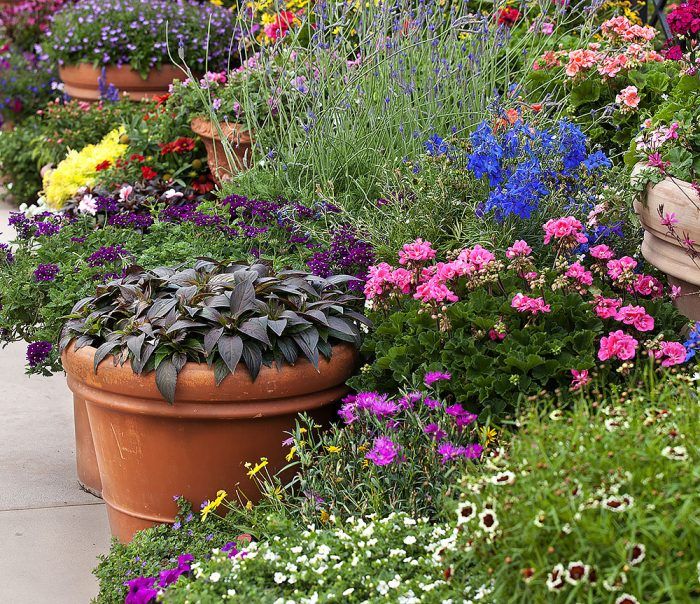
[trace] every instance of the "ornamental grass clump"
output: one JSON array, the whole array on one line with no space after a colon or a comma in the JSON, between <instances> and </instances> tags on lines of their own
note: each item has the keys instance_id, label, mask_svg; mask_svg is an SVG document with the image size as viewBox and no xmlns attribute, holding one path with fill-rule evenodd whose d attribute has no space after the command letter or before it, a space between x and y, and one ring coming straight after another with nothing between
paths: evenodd
<instances>
[{"instance_id":1,"label":"ornamental grass clump","mask_svg":"<svg viewBox=\"0 0 700 604\"><path fill-rule=\"evenodd\" d=\"M692 602L700 598L700 525L696 514L700 500L699 442L700 412L697 383L685 377L666 376L661 380L648 371L637 384L633 382L623 389L595 388L590 395L577 401L571 412L533 410L520 419L519 430L510 443L478 471L467 474L456 490L455 517L460 533L451 561L457 573L466 573L477 583L490 581L494 591L485 601L500 604L520 602L592 602L604 604L640 604L646 602Z\"/></svg>"},{"instance_id":2,"label":"ornamental grass clump","mask_svg":"<svg viewBox=\"0 0 700 604\"><path fill-rule=\"evenodd\" d=\"M359 325L368 323L364 317L351 308L357 304L357 298L344 292L340 286L353 277L337 276L324 279L299 271L284 271L274 274L268 266L260 264L246 265L199 260L190 268L159 268L146 272L136 267L129 269L124 277L97 287L95 295L82 300L76 304L64 327L60 347L64 351L73 341L76 348L93 345L97 348L94 359L95 372L106 356L111 355L115 364L128 362L136 374L155 372L156 383L167 402L174 403L177 375L187 362L207 363L213 370L218 384L243 362L254 380L263 366L294 364L301 358L306 358L317 368L320 355L330 360L334 344L347 342L359 347L361 340Z\"/></svg>"},{"instance_id":3,"label":"ornamental grass clump","mask_svg":"<svg viewBox=\"0 0 700 604\"><path fill-rule=\"evenodd\" d=\"M218 70L226 69L237 52L240 35L231 12L210 3L201 3L194 0L89 0L68 4L54 15L48 35L47 52L60 66L88 63L98 66L129 66L145 78L151 70L170 64L169 53L175 56L181 51L193 70L203 72L208 68Z\"/></svg>"},{"instance_id":4,"label":"ornamental grass clump","mask_svg":"<svg viewBox=\"0 0 700 604\"><path fill-rule=\"evenodd\" d=\"M442 261L429 242L419 239L402 247L396 267L383 262L370 268L364 292L373 309L376 328L365 342L364 351L373 361L350 384L359 389L392 391L408 377L438 369L450 372L453 378L442 391L481 415L509 413L519 404L557 388L578 390L597 372L611 379L629 372L637 361L648 356L663 368L686 362L686 348L679 342L686 322L669 302L680 294L676 288L666 289L658 279L642 272L641 262L629 256L620 256L606 244L591 245L582 223L572 215L549 220L542 226L544 250L536 255L526 240L515 241L501 257L479 245L454 252Z\"/></svg>"}]
</instances>

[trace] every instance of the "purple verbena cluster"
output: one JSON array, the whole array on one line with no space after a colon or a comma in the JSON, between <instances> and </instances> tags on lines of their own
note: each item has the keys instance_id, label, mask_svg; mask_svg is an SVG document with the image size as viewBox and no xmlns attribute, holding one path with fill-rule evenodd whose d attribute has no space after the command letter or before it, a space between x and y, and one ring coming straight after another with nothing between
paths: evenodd
<instances>
[{"instance_id":1,"label":"purple verbena cluster","mask_svg":"<svg viewBox=\"0 0 700 604\"><path fill-rule=\"evenodd\" d=\"M36 282L51 282L55 280L59 273L60 269L58 265L54 264L39 264L34 273L34 277Z\"/></svg>"},{"instance_id":2,"label":"purple verbena cluster","mask_svg":"<svg viewBox=\"0 0 700 604\"><path fill-rule=\"evenodd\" d=\"M91 267L99 267L119 261L121 261L124 257L132 255L120 244L112 246L103 246L101 247L87 258L86 263Z\"/></svg>"},{"instance_id":3,"label":"purple verbena cluster","mask_svg":"<svg viewBox=\"0 0 700 604\"><path fill-rule=\"evenodd\" d=\"M44 212L31 217L26 216L23 212L11 212L7 224L15 230L18 239L26 240L35 237L45 236L49 237L57 234L65 223L65 217L48 212Z\"/></svg>"},{"instance_id":4,"label":"purple verbena cluster","mask_svg":"<svg viewBox=\"0 0 700 604\"><path fill-rule=\"evenodd\" d=\"M349 285L359 287L366 279L369 267L374 264L375 258L374 250L370 243L360 240L351 225L344 225L337 230L332 238L329 248L315 252L307 264L312 273L325 278L333 274L348 274L357 277L358 281Z\"/></svg>"},{"instance_id":5,"label":"purple verbena cluster","mask_svg":"<svg viewBox=\"0 0 700 604\"><path fill-rule=\"evenodd\" d=\"M27 361L30 367L35 367L41 364L47 359L53 348L53 345L47 341L36 341L38 342L33 342L28 345L26 355Z\"/></svg>"}]
</instances>

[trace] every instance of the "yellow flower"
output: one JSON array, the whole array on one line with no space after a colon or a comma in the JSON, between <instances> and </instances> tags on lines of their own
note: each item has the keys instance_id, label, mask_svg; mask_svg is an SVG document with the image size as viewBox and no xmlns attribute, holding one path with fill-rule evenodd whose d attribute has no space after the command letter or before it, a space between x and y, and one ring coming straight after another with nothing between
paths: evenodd
<instances>
[{"instance_id":1,"label":"yellow flower","mask_svg":"<svg viewBox=\"0 0 700 604\"><path fill-rule=\"evenodd\" d=\"M119 138L124 132L123 127L109 132L98 144L88 145L79 151L71 150L55 169L47 172L43 179L43 193L48 206L57 210L62 208L66 201L72 197L81 187L92 185L97 174L96 167L106 162L113 163L126 152L127 145L119 143Z\"/></svg>"},{"instance_id":2,"label":"yellow flower","mask_svg":"<svg viewBox=\"0 0 700 604\"><path fill-rule=\"evenodd\" d=\"M247 472L248 477L251 478L255 475L261 470L268 465L268 461L266 457L261 457L261 461L255 465L252 469ZM246 467L250 467L250 464L246 464Z\"/></svg>"},{"instance_id":3,"label":"yellow flower","mask_svg":"<svg viewBox=\"0 0 700 604\"><path fill-rule=\"evenodd\" d=\"M303 434L307 432L307 429L303 427L299 429L299 431L302 435Z\"/></svg>"},{"instance_id":4,"label":"yellow flower","mask_svg":"<svg viewBox=\"0 0 700 604\"><path fill-rule=\"evenodd\" d=\"M204 522L208 515L219 507L227 495L227 491L222 490L217 491L217 496L215 500L208 503L201 511L201 520Z\"/></svg>"},{"instance_id":5,"label":"yellow flower","mask_svg":"<svg viewBox=\"0 0 700 604\"><path fill-rule=\"evenodd\" d=\"M320 519L323 524L324 524L329 521L330 516L326 510L322 510L320 514Z\"/></svg>"},{"instance_id":6,"label":"yellow flower","mask_svg":"<svg viewBox=\"0 0 700 604\"><path fill-rule=\"evenodd\" d=\"M245 508L250 511L251 509L252 511L253 507L252 501L249 500L246 504Z\"/></svg>"},{"instance_id":7,"label":"yellow flower","mask_svg":"<svg viewBox=\"0 0 700 604\"><path fill-rule=\"evenodd\" d=\"M490 445L492 443L496 440L497 436L497 432L494 428L485 426L481 430L484 441L486 446Z\"/></svg>"},{"instance_id":8,"label":"yellow flower","mask_svg":"<svg viewBox=\"0 0 700 604\"><path fill-rule=\"evenodd\" d=\"M342 448L334 445L330 445L332 446L327 446L326 449L329 453L333 454L338 453L342 450Z\"/></svg>"},{"instance_id":9,"label":"yellow flower","mask_svg":"<svg viewBox=\"0 0 700 604\"><path fill-rule=\"evenodd\" d=\"M296 446L292 446L290 449L289 453L287 454L285 458L287 462L290 462L293 458L297 449L297 447Z\"/></svg>"},{"instance_id":10,"label":"yellow flower","mask_svg":"<svg viewBox=\"0 0 700 604\"><path fill-rule=\"evenodd\" d=\"M221 6L223 5L223 1L221 0L210 0L211 4L215 5L216 6Z\"/></svg>"},{"instance_id":11,"label":"yellow flower","mask_svg":"<svg viewBox=\"0 0 700 604\"><path fill-rule=\"evenodd\" d=\"M367 468L369 465L369 460L365 458L362 462L362 466L363 468Z\"/></svg>"}]
</instances>

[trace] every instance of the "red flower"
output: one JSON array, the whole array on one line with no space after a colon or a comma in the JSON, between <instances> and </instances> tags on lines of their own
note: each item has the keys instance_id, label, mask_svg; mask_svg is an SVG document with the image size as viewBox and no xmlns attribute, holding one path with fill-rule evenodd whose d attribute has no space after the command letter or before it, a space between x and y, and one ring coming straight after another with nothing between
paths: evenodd
<instances>
[{"instance_id":1,"label":"red flower","mask_svg":"<svg viewBox=\"0 0 700 604\"><path fill-rule=\"evenodd\" d=\"M151 168L147 166L141 166L141 170L142 176L145 180L149 180L153 179L157 176L157 172Z\"/></svg>"},{"instance_id":2,"label":"red flower","mask_svg":"<svg viewBox=\"0 0 700 604\"><path fill-rule=\"evenodd\" d=\"M504 25L508 27L512 27L517 21L520 17L520 11L515 8L511 7L506 7L499 10L497 14L497 23L500 25Z\"/></svg>"},{"instance_id":3,"label":"red flower","mask_svg":"<svg viewBox=\"0 0 700 604\"><path fill-rule=\"evenodd\" d=\"M166 155L170 153L175 153L179 154L193 150L195 146L195 142L193 138L181 137L176 140L165 144L161 143L159 145L161 149L161 155Z\"/></svg>"},{"instance_id":4,"label":"red flower","mask_svg":"<svg viewBox=\"0 0 700 604\"><path fill-rule=\"evenodd\" d=\"M166 93L164 94L159 96L155 96L154 99L156 102L156 106L161 106L165 104L170 97L170 93Z\"/></svg>"},{"instance_id":5,"label":"red flower","mask_svg":"<svg viewBox=\"0 0 700 604\"><path fill-rule=\"evenodd\" d=\"M129 159L130 161L134 161L143 162L145 159L146 158L142 155L138 154L132 154Z\"/></svg>"},{"instance_id":6,"label":"red flower","mask_svg":"<svg viewBox=\"0 0 700 604\"><path fill-rule=\"evenodd\" d=\"M99 172L105 170L107 170L112 164L113 163L109 160L105 160L95 166L95 171Z\"/></svg>"},{"instance_id":7,"label":"red flower","mask_svg":"<svg viewBox=\"0 0 700 604\"><path fill-rule=\"evenodd\" d=\"M214 183L206 176L201 176L191 183L192 189L198 193L203 194L212 191L215 187Z\"/></svg>"}]
</instances>

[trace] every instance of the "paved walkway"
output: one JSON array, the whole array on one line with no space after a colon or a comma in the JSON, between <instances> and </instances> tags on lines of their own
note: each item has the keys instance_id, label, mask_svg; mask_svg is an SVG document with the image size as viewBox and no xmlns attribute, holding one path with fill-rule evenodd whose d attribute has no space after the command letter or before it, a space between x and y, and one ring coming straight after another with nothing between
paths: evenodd
<instances>
[{"instance_id":1,"label":"paved walkway","mask_svg":"<svg viewBox=\"0 0 700 604\"><path fill-rule=\"evenodd\" d=\"M97 583L91 572L98 554L108 552L109 532L105 510L101 500L81 490L76 479L72 400L62 374L48 378L24 375L25 343L15 343L0 351L0 604L86 604L97 594ZM10 238L7 228L8 205L0 205L0 242Z\"/></svg>"}]
</instances>

